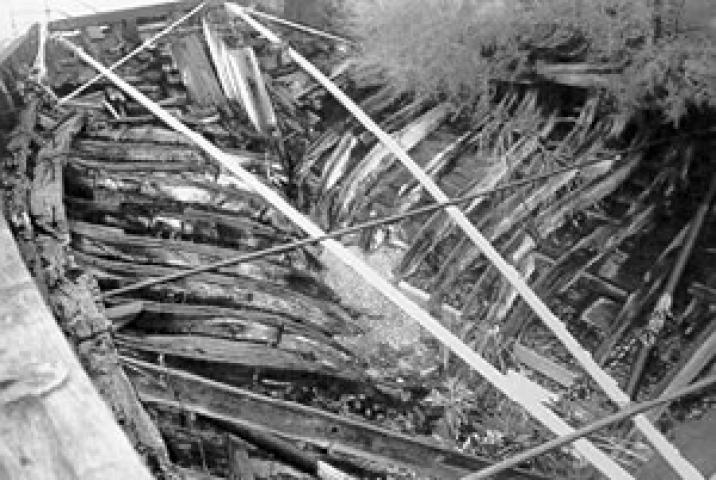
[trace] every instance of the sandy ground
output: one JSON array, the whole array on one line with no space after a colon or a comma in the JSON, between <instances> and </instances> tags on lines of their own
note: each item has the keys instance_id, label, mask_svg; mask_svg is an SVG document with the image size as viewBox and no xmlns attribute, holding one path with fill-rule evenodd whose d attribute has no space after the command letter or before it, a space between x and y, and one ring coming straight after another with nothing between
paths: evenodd
<instances>
[{"instance_id":1,"label":"sandy ground","mask_svg":"<svg viewBox=\"0 0 716 480\"><path fill-rule=\"evenodd\" d=\"M420 338L420 327L376 289L365 281L331 254L324 251L322 259L327 268L324 279L329 286L341 297L346 304L365 313L365 323L360 326L366 329L366 334L359 339L356 347L370 348L376 344L385 343L398 350L416 344ZM404 252L400 249L388 246L382 246L374 251L365 253L358 247L347 247L354 253L359 256L369 265L391 282L393 278L392 271Z\"/></svg>"}]
</instances>

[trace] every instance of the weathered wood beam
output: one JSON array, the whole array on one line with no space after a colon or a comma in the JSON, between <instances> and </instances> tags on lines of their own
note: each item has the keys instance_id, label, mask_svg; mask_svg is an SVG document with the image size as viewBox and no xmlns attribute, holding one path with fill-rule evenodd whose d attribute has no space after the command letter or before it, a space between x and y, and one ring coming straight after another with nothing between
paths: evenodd
<instances>
[{"instance_id":1,"label":"weathered wood beam","mask_svg":"<svg viewBox=\"0 0 716 480\"><path fill-rule=\"evenodd\" d=\"M203 106L220 106L227 102L215 75L209 59L205 53L203 45L198 34L193 34L176 40L172 45L172 51L183 77L185 85L191 97L196 104Z\"/></svg>"},{"instance_id":2,"label":"weathered wood beam","mask_svg":"<svg viewBox=\"0 0 716 480\"><path fill-rule=\"evenodd\" d=\"M150 480L150 476L120 429L106 405L99 397L66 341L22 261L11 232L4 218L0 216L0 292L3 300L0 304L0 316L3 326L3 334L0 338L0 377L3 394L13 393L12 397L4 396L0 402L0 476L12 480L38 480L48 478L76 478L112 480L137 479Z\"/></svg>"},{"instance_id":3,"label":"weathered wood beam","mask_svg":"<svg viewBox=\"0 0 716 480\"><path fill-rule=\"evenodd\" d=\"M232 275L208 273L203 273L196 276L197 281L207 284L204 289L207 293L213 288L235 292L244 292L244 308L279 313L295 319L326 333L339 334L358 333L360 329L349 312L329 301L308 296L282 285L241 275ZM155 265L137 265L131 262L124 262L104 259L100 257L75 251L74 255L78 263L93 271L100 281L105 277L113 277L137 279L163 276L182 269Z\"/></svg>"},{"instance_id":4,"label":"weathered wood beam","mask_svg":"<svg viewBox=\"0 0 716 480\"><path fill-rule=\"evenodd\" d=\"M411 466L417 470L437 478L456 479L474 469L484 468L492 463L485 459L459 453L432 443L380 428L367 423L291 402L271 398L175 369L166 368L127 358L122 359L129 366L128 373L133 378L142 399L151 405L154 401L168 400L181 402L190 410L198 409L211 412L226 418L231 418L259 425L290 438L302 438L331 449L360 451ZM516 469L496 478L505 480L540 478L534 474ZM154 380L159 377L164 378L166 383L162 384Z\"/></svg>"},{"instance_id":5,"label":"weathered wood beam","mask_svg":"<svg viewBox=\"0 0 716 480\"><path fill-rule=\"evenodd\" d=\"M238 249L221 247L208 244L189 241L148 237L149 230L143 235L127 234L120 228L75 221L70 223L71 231L75 238L74 247L86 253L100 252L103 256L120 260L131 258L137 263L157 264L173 267L193 267L205 265L236 256ZM300 291L314 291L319 296L332 299L336 296L319 280L318 276L308 271L304 262L296 261L290 256L278 254L270 257L255 259L242 267L236 265L215 269L216 273L237 274L270 281L284 285L292 286L299 282ZM244 234L247 241L256 234L268 237L272 234L271 229L246 219L237 219L236 224L243 223L245 230ZM255 233L250 230L253 225L257 228ZM257 238L254 243L260 243ZM277 243L284 239L279 238Z\"/></svg>"},{"instance_id":6,"label":"weathered wood beam","mask_svg":"<svg viewBox=\"0 0 716 480\"><path fill-rule=\"evenodd\" d=\"M364 385L365 379L360 370L351 367L345 362L335 365L329 364L325 359L311 360L295 352L265 344L236 341L190 334L186 335L173 334L169 335L141 335L115 334L115 341L122 351L143 352L162 356L168 364L178 365L194 371L205 371L213 378L235 384L250 382L256 372L260 372L261 376L266 376L294 382L309 379L319 383L326 380L334 384L341 384L344 391L348 385Z\"/></svg>"},{"instance_id":7,"label":"weathered wood beam","mask_svg":"<svg viewBox=\"0 0 716 480\"><path fill-rule=\"evenodd\" d=\"M213 209L197 209L171 201L115 192L103 192L102 199L90 200L66 196L65 200L72 218L95 223L100 221L128 232L190 240L204 244L229 246L245 251L251 251L267 248L277 244L291 242L295 237L250 217L240 214L233 215L229 212L218 212ZM302 247L310 253L293 251L276 254L273 259L286 260L290 258L293 265L300 269L308 270L313 262L307 261L308 256L317 257L311 245ZM136 242L149 247L160 247L152 238L145 238ZM253 209L253 214L257 213L259 207ZM245 213L249 213L249 204Z\"/></svg>"},{"instance_id":8,"label":"weathered wood beam","mask_svg":"<svg viewBox=\"0 0 716 480\"><path fill-rule=\"evenodd\" d=\"M77 140L74 144L74 152L83 157L98 159L103 159L119 161L154 161L171 162L180 161L201 164L207 163L203 155L196 149L186 145L175 145L170 148L165 145L148 142L134 142L110 140Z\"/></svg>"},{"instance_id":9,"label":"weathered wood beam","mask_svg":"<svg viewBox=\"0 0 716 480\"><path fill-rule=\"evenodd\" d=\"M317 355L329 350L331 356L342 361L348 359L347 350L323 332L289 317L274 313L249 309L241 310L209 305L178 303L164 303L145 300L130 300L128 305L141 304L141 309L132 320L132 329L158 333L204 334L219 338L259 342L281 346L292 337L303 338L306 344L310 344ZM131 308L115 310L120 322ZM127 305L127 300L120 302L111 300L110 305Z\"/></svg>"}]
</instances>

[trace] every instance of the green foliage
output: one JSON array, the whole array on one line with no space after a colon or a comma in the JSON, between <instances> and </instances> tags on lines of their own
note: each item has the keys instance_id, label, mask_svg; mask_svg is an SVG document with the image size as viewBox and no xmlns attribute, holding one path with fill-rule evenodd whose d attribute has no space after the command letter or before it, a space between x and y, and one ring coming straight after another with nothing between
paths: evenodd
<instances>
[{"instance_id":1,"label":"green foliage","mask_svg":"<svg viewBox=\"0 0 716 480\"><path fill-rule=\"evenodd\" d=\"M509 78L522 71L537 59L565 60L578 58L582 60L610 60L619 55L626 45L643 37L649 26L648 16L640 0L538 0L526 1L492 0L358 0L352 3L351 31L361 40L363 48L360 58L365 65L380 65L391 80L403 89L431 94L442 93L454 98L472 98L483 93L494 79Z\"/></svg>"},{"instance_id":2,"label":"green foliage","mask_svg":"<svg viewBox=\"0 0 716 480\"><path fill-rule=\"evenodd\" d=\"M704 38L677 35L662 39L652 48L645 49L635 53L631 62L619 79L611 87L620 106L634 110L647 109L660 111L665 118L677 124L689 111L716 107L716 51L711 41Z\"/></svg>"},{"instance_id":3,"label":"green foliage","mask_svg":"<svg viewBox=\"0 0 716 480\"><path fill-rule=\"evenodd\" d=\"M352 33L361 40L363 48L360 60L367 65L378 65L399 89L430 95L444 93L452 97L469 97L488 88L491 80L516 67L502 64L508 62L519 61L519 53L516 47L505 34L511 21L509 11L490 7L487 2L467 2L464 7L454 0L393 0L383 1L361 0L353 3Z\"/></svg>"},{"instance_id":4,"label":"green foliage","mask_svg":"<svg viewBox=\"0 0 716 480\"><path fill-rule=\"evenodd\" d=\"M703 73L703 62L713 45L680 39L675 31L679 0L661 0L666 17L662 17L659 41L654 40L655 25L652 0L356 0L351 2L348 30L361 41L360 65L379 68L399 91L450 99L459 104L470 104L494 90L495 80L513 80L530 73L539 62L579 62L627 65L626 70L612 82L609 91L619 107L654 107L663 109L669 118L678 119L690 104L702 104L713 98L714 80ZM711 52L708 61L716 65Z\"/></svg>"}]
</instances>

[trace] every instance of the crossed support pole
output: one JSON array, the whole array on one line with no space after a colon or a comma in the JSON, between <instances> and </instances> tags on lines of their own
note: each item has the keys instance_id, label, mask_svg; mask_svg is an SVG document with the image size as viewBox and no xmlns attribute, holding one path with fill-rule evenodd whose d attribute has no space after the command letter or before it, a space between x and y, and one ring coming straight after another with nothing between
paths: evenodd
<instances>
[{"instance_id":1,"label":"crossed support pole","mask_svg":"<svg viewBox=\"0 0 716 480\"><path fill-rule=\"evenodd\" d=\"M522 406L536 419L558 436L571 434L574 430L535 396L535 388L528 380L518 376L504 375L422 309L406 297L396 288L335 240L327 239L321 242L323 246L381 292L509 398ZM515 270L471 223L457 207L448 207L447 212L455 222L509 281L537 315L560 340L610 398L620 407L626 406L630 399L569 333L564 325L537 296ZM66 39L59 38L60 43L75 53L109 79L118 87L149 110L170 127L191 139L195 144L243 181L312 237L324 237L325 233L309 219L296 210L279 195L237 164L233 158L190 129L158 105ZM434 182L428 177L395 140L385 132L333 83L305 58L291 48L287 48L288 55L328 90L370 131L395 155L438 202L449 202L448 198ZM642 414L633 419L636 426L673 469L685 480L703 480L703 475L681 455ZM598 470L611 479L633 479L631 475L600 450L583 438L574 442L575 449L591 462ZM233 4L226 4L227 10L242 19L273 43L281 44L281 39L252 18L243 8Z\"/></svg>"}]
</instances>

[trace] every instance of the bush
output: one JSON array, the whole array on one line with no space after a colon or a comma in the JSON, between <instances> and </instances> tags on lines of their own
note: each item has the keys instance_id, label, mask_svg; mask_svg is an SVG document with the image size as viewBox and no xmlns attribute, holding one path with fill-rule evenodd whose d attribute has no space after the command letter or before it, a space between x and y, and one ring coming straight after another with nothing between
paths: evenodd
<instances>
[{"instance_id":1,"label":"bush","mask_svg":"<svg viewBox=\"0 0 716 480\"><path fill-rule=\"evenodd\" d=\"M642 109L656 110L666 119L678 125L679 121L690 112L716 108L716 52L711 39L677 35L659 41L654 48L645 49L635 53L630 64L611 89L621 109L637 110Z\"/></svg>"},{"instance_id":2,"label":"bush","mask_svg":"<svg viewBox=\"0 0 716 480\"><path fill-rule=\"evenodd\" d=\"M513 80L531 71L538 62L566 62L615 63L629 66L621 77L612 83L610 92L621 108L640 106L665 108L670 117L681 115L689 103L699 103L704 97L715 98L707 78L694 82L694 78L686 78L688 65L694 66L712 46L676 40L677 32L671 30L679 13L674 6L680 0L660 0L664 5L660 31L663 38L657 41L653 38L655 29L652 0L355 0L350 4L349 29L362 45L358 64L379 68L400 91L450 99L460 104L469 104L493 90L495 80Z\"/></svg>"}]
</instances>

